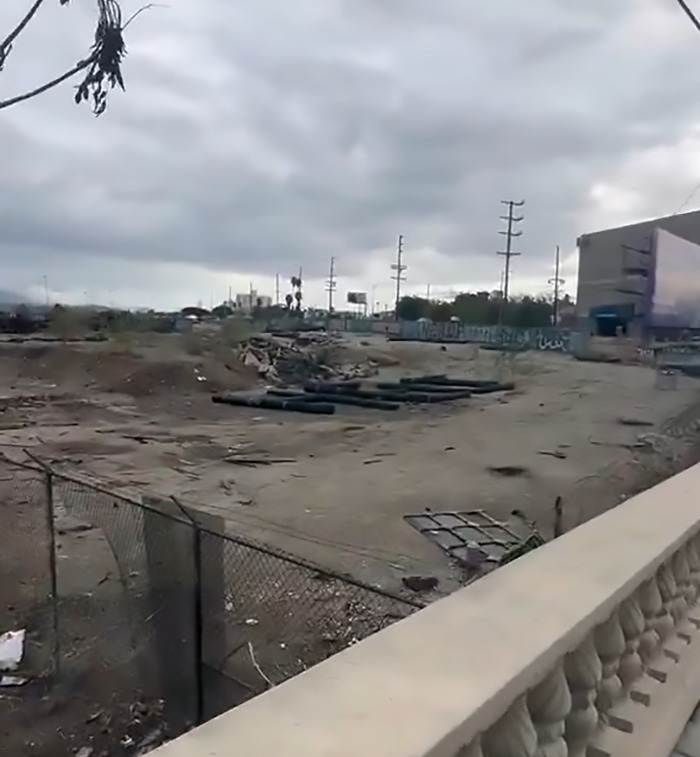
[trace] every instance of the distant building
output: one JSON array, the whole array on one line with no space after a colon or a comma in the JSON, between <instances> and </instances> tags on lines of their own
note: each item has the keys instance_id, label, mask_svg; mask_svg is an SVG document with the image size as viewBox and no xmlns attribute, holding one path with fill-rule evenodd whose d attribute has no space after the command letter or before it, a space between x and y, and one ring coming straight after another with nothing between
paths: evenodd
<instances>
[{"instance_id":1,"label":"distant building","mask_svg":"<svg viewBox=\"0 0 700 757\"><path fill-rule=\"evenodd\" d=\"M642 336L654 330L655 295L668 288L667 283L683 270L688 289L700 295L700 248L695 269L684 259L692 257L692 250L682 252L670 242L674 239L689 248L700 243L700 210L581 235L577 241L579 252L578 285L576 304L576 316L580 324L588 323L590 333L602 336L623 335Z\"/></svg>"},{"instance_id":2,"label":"distant building","mask_svg":"<svg viewBox=\"0 0 700 757\"><path fill-rule=\"evenodd\" d=\"M256 290L252 289L247 293L240 293L235 295L235 299L230 303L235 312L243 314L251 314L255 309L272 308L272 297L260 294Z\"/></svg>"}]
</instances>

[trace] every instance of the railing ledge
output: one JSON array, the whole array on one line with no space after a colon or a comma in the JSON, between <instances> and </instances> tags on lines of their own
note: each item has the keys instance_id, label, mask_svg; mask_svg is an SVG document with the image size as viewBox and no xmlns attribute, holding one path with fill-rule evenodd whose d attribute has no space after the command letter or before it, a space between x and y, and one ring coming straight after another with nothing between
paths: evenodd
<instances>
[{"instance_id":1,"label":"railing ledge","mask_svg":"<svg viewBox=\"0 0 700 757\"><path fill-rule=\"evenodd\" d=\"M700 528L697 493L700 482L700 466L695 466L626 502L526 556L337 655L285 683L154 751L156 757L279 757L452 757L500 717L514 701L548 674L560 658L572 650L627 597Z\"/></svg>"}]
</instances>

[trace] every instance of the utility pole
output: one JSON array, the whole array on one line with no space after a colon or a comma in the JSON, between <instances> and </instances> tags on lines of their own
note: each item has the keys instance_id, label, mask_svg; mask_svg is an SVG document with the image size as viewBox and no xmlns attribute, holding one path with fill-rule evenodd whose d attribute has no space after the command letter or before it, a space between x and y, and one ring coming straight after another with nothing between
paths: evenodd
<instances>
[{"instance_id":1,"label":"utility pole","mask_svg":"<svg viewBox=\"0 0 700 757\"><path fill-rule=\"evenodd\" d=\"M279 273L275 273L275 304L277 307L280 303L280 280Z\"/></svg>"},{"instance_id":2,"label":"utility pole","mask_svg":"<svg viewBox=\"0 0 700 757\"><path fill-rule=\"evenodd\" d=\"M391 265L391 269L395 274L390 278L396 282L395 299L395 317L397 321L399 318L399 307L401 287L401 282L405 281L405 277L403 275L407 267L403 264L403 235L399 235L398 238L396 263Z\"/></svg>"},{"instance_id":3,"label":"utility pole","mask_svg":"<svg viewBox=\"0 0 700 757\"><path fill-rule=\"evenodd\" d=\"M431 285L429 284L427 284L426 291L426 300L430 301L431 289Z\"/></svg>"},{"instance_id":4,"label":"utility pole","mask_svg":"<svg viewBox=\"0 0 700 757\"><path fill-rule=\"evenodd\" d=\"M335 274L335 258L331 256L328 280L326 283L326 290L328 294L328 310L330 316L333 312L333 297L337 284Z\"/></svg>"},{"instance_id":5,"label":"utility pole","mask_svg":"<svg viewBox=\"0 0 700 757\"><path fill-rule=\"evenodd\" d=\"M503 296L498 320L502 323L505 310L508 301L509 291L511 258L521 255L512 251L512 240L522 235L522 231L514 231L514 225L523 221L524 216L514 216L515 209L523 207L525 203L524 200L520 201L505 200L500 202L508 208L507 216L500 216L501 220L506 221L507 225L506 229L498 232L506 237L506 250L497 253L505 257L505 261L503 279Z\"/></svg>"},{"instance_id":6,"label":"utility pole","mask_svg":"<svg viewBox=\"0 0 700 757\"><path fill-rule=\"evenodd\" d=\"M560 275L560 248L557 244L555 259L555 270L554 277L548 280L549 284L553 285L553 326L556 326L558 322L559 308L559 302L560 286L564 284L565 280Z\"/></svg>"},{"instance_id":7,"label":"utility pole","mask_svg":"<svg viewBox=\"0 0 700 757\"><path fill-rule=\"evenodd\" d=\"M48 283L48 279L46 275L44 275L43 278L45 297L45 304L48 309L50 302Z\"/></svg>"}]
</instances>

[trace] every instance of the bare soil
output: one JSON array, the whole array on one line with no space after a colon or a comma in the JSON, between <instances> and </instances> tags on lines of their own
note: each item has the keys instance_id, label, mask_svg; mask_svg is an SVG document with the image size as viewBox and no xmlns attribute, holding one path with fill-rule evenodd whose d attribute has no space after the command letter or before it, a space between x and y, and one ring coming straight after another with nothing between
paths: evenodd
<instances>
[{"instance_id":1,"label":"bare soil","mask_svg":"<svg viewBox=\"0 0 700 757\"><path fill-rule=\"evenodd\" d=\"M455 589L464 578L438 549L406 524L404 515L425 511L484 509L497 519L509 519L515 507L551 536L554 499L563 497L565 526L571 528L676 470L693 455L700 396L694 379L681 378L675 391L659 390L653 369L647 366L580 362L562 354L534 352L505 356L473 346L391 343L379 338L347 338L342 357L350 361L371 357L380 367L380 379L439 372L461 377L513 379L515 390L446 404L408 407L393 413L340 406L333 417L317 417L215 405L209 400L213 390L249 388L259 382L255 372L238 364L232 350L197 354L178 337L156 337L123 344L0 344L0 376L5 388L0 403L0 451L19 460L26 449L59 469L89 475L111 489L138 496L145 491L176 496L184 502L224 517L229 530L388 589L402 591L402 577L417 574L439 579L438 595ZM95 754L130 754L158 723L158 704L134 689L138 640L132 660L106 659L101 665L85 653L76 654L75 672L68 671L69 690L51 693L31 684L0 697L0 738L5 755L67 755L89 742ZM80 650L90 649L89 634L112 628L115 654L128 646L113 559L98 531L62 535L59 578L80 638L63 642ZM31 502L40 483L21 484L30 494L19 495L14 481L0 481L4 501L14 503L12 529L0 529L2 631L22 625L35 630L45 646L50 619L40 605L47 567L26 546L46 532ZM291 461L245 468L225 461L233 453L285 459ZM8 576L22 574L23 588L2 593ZM35 650L30 657L36 677L45 672ZM497 469L515 469L518 475L503 475Z\"/></svg>"}]
</instances>

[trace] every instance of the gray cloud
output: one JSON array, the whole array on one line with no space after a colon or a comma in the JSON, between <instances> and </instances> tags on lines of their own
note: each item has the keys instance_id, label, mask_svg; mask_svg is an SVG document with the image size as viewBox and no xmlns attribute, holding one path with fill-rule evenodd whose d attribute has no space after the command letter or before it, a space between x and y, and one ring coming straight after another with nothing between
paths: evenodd
<instances>
[{"instance_id":1,"label":"gray cloud","mask_svg":"<svg viewBox=\"0 0 700 757\"><path fill-rule=\"evenodd\" d=\"M267 0L246 5L200 0L143 13L128 31L127 94L115 93L106 115L96 121L87 110L74 107L68 86L2 113L3 170L0 174L0 257L15 273L13 285L28 286L48 270L65 277L65 261L91 260L72 271L76 289L107 288L100 278L149 260L264 276L302 266L309 277L323 277L331 254L338 258L345 274L369 286L369 266L403 232L409 248L435 248L448 262L439 275L460 282L498 280L499 200L510 197L527 199L519 275L538 275L556 243L572 247L585 211L590 216L590 189L643 151L679 142L700 119L700 38L674 7L647 0L589 0L584 5L558 0L498 0L474 5L457 0L301 0L293 4ZM82 57L92 35L89 3L59 8L56 1L43 10L0 76L0 94L8 95L41 81ZM681 201L689 190L688 177L660 176L645 189L648 212L668 212L669 190ZM0 28L8 28L18 11L0 7Z\"/></svg>"}]
</instances>

